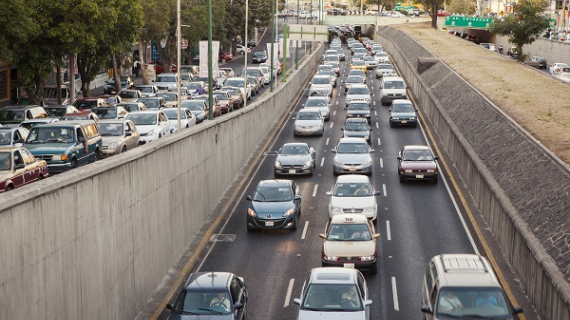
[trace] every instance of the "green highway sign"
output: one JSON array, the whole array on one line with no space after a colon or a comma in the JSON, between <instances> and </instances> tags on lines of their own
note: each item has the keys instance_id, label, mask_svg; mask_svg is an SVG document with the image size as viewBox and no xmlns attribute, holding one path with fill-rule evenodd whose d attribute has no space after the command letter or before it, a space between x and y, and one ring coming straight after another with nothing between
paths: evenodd
<instances>
[{"instance_id":1,"label":"green highway sign","mask_svg":"<svg viewBox=\"0 0 570 320\"><path fill-rule=\"evenodd\" d=\"M492 26L493 22L493 18L481 17L475 17L453 16L446 16L445 19L445 26L448 27L471 28L476 29L488 29Z\"/></svg>"}]
</instances>

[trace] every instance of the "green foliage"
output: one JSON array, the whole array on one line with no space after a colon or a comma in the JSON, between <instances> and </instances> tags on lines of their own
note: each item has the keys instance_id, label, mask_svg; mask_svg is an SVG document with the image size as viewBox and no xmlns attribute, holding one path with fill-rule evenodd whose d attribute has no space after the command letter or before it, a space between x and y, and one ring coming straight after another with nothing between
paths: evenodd
<instances>
[{"instance_id":1,"label":"green foliage","mask_svg":"<svg viewBox=\"0 0 570 320\"><path fill-rule=\"evenodd\" d=\"M447 3L446 10L451 13L455 14L459 14L470 15L474 13L475 13L477 6L477 2L474 0L451 0L451 1Z\"/></svg>"},{"instance_id":2,"label":"green foliage","mask_svg":"<svg viewBox=\"0 0 570 320\"><path fill-rule=\"evenodd\" d=\"M490 30L490 32L500 35L508 36L509 42L515 45L519 54L519 60L524 58L522 49L523 45L532 43L538 39L543 31L548 28L549 24L548 18L542 15L549 5L546 0L522 0L513 7L513 13L504 17L503 20L495 19L494 23Z\"/></svg>"},{"instance_id":3,"label":"green foliage","mask_svg":"<svg viewBox=\"0 0 570 320\"><path fill-rule=\"evenodd\" d=\"M437 14L438 10L443 9L443 7L445 0L423 0L419 2L423 5L423 8L430 16L432 20L431 24L432 28L437 29Z\"/></svg>"},{"instance_id":4,"label":"green foliage","mask_svg":"<svg viewBox=\"0 0 570 320\"><path fill-rule=\"evenodd\" d=\"M10 62L13 58L14 49L12 45L20 39L27 39L36 32L39 27L31 17L32 11L32 7L28 5L25 0L12 0L3 3L0 12L0 38L0 57L2 57L3 62Z\"/></svg>"}]
</instances>

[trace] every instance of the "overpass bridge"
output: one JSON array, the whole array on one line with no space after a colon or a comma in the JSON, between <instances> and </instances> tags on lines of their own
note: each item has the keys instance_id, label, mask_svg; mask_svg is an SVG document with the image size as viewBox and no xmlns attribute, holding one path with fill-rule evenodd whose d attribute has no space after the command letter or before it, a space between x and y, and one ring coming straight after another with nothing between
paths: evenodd
<instances>
[{"instance_id":1,"label":"overpass bridge","mask_svg":"<svg viewBox=\"0 0 570 320\"><path fill-rule=\"evenodd\" d=\"M381 26L395 24L400 24L412 22L420 22L431 21L431 18L415 17L392 17L369 15L350 15L344 16L326 15L324 23L326 25L363 25L362 31L373 38L378 30L378 26Z\"/></svg>"}]
</instances>

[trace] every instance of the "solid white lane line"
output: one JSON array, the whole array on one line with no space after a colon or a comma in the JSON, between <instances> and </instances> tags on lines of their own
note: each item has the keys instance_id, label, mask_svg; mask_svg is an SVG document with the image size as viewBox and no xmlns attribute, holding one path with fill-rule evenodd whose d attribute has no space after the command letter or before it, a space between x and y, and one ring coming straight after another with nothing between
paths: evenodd
<instances>
[{"instance_id":1,"label":"solid white lane line","mask_svg":"<svg viewBox=\"0 0 570 320\"><path fill-rule=\"evenodd\" d=\"M377 121L376 123L376 127L378 130L379 126L379 123Z\"/></svg>"},{"instance_id":2,"label":"solid white lane line","mask_svg":"<svg viewBox=\"0 0 570 320\"><path fill-rule=\"evenodd\" d=\"M334 123L332 121L330 124L330 128L333 128Z\"/></svg>"},{"instance_id":3,"label":"solid white lane line","mask_svg":"<svg viewBox=\"0 0 570 320\"><path fill-rule=\"evenodd\" d=\"M387 196L387 193L386 184L383 184L383 192L384 196Z\"/></svg>"},{"instance_id":4,"label":"solid white lane line","mask_svg":"<svg viewBox=\"0 0 570 320\"><path fill-rule=\"evenodd\" d=\"M285 302L283 307L288 307L289 305L295 280L293 277L292 279L290 279L288 288L287 290Z\"/></svg>"},{"instance_id":5,"label":"solid white lane line","mask_svg":"<svg viewBox=\"0 0 570 320\"><path fill-rule=\"evenodd\" d=\"M330 139L331 138L327 138L326 143L327 147L328 146Z\"/></svg>"},{"instance_id":6,"label":"solid white lane line","mask_svg":"<svg viewBox=\"0 0 570 320\"><path fill-rule=\"evenodd\" d=\"M318 189L318 184L315 184L314 189L312 195L312 197L315 197Z\"/></svg>"},{"instance_id":7,"label":"solid white lane line","mask_svg":"<svg viewBox=\"0 0 570 320\"><path fill-rule=\"evenodd\" d=\"M321 168L324 164L325 158L323 157L321 161L320 167L321 165Z\"/></svg>"},{"instance_id":8,"label":"solid white lane line","mask_svg":"<svg viewBox=\"0 0 570 320\"><path fill-rule=\"evenodd\" d=\"M383 168L383 158L381 158L379 159L380 163L380 167Z\"/></svg>"},{"instance_id":9,"label":"solid white lane line","mask_svg":"<svg viewBox=\"0 0 570 320\"><path fill-rule=\"evenodd\" d=\"M301 238L303 241L306 237L306 236L309 224L309 221L306 221L305 224L303 232Z\"/></svg>"},{"instance_id":10,"label":"solid white lane line","mask_svg":"<svg viewBox=\"0 0 570 320\"><path fill-rule=\"evenodd\" d=\"M377 141L378 145L381 145L381 141L380 138L377 138Z\"/></svg>"},{"instance_id":11,"label":"solid white lane line","mask_svg":"<svg viewBox=\"0 0 570 320\"><path fill-rule=\"evenodd\" d=\"M395 311L399 311L399 305L397 292L396 281L395 277L391 277L392 290L393 296L394 309Z\"/></svg>"},{"instance_id":12,"label":"solid white lane line","mask_svg":"<svg viewBox=\"0 0 570 320\"><path fill-rule=\"evenodd\" d=\"M386 226L387 240L390 241L391 241L391 235L390 222L388 219L386 222ZM308 224L308 221L307 222Z\"/></svg>"}]
</instances>

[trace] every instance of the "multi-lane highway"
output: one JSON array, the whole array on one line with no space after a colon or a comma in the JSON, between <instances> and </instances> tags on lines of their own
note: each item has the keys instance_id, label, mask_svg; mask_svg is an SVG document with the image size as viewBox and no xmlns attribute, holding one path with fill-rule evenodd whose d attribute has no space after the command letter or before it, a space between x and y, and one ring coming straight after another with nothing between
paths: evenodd
<instances>
[{"instance_id":1,"label":"multi-lane highway","mask_svg":"<svg viewBox=\"0 0 570 320\"><path fill-rule=\"evenodd\" d=\"M375 77L374 72L369 71L367 84L372 92L372 130L371 146L374 150L374 170L371 179L377 191L382 193L377 197L379 220L376 228L382 237L378 239L379 253L379 269L377 275L365 273L373 302L371 319L419 319L423 317L420 310L421 300L421 280L429 259L437 253L471 253L478 252L448 187L447 171L442 172L439 184L424 182L400 184L398 177L396 156L403 145L428 145L423 127L411 128L391 128L388 121L388 107L381 105L378 90L379 81ZM331 150L342 135L341 128L345 120L345 96L340 80L344 79L350 70L350 58L341 63L341 76L333 94L330 121L325 123L325 131L323 137L293 137L294 111L287 119L270 149L276 150L285 143L298 141L306 142L317 151L317 168L313 177L283 177L295 180L300 187L302 196L302 214L299 229L293 232L280 230L274 231L248 232L246 228L246 211L249 204L245 197L252 194L259 180L274 179L273 168L276 155L266 154L236 203L219 233L236 236L232 242L219 242L210 244L203 258L192 271L230 271L244 278L249 289L248 319L295 319L298 307L292 303L292 299L299 296L302 285L310 269L321 266L321 240L317 235L323 232L328 219L328 206L329 198L326 194L332 187L336 178L333 174L333 154ZM307 97L306 91L300 100L296 102L295 111L299 110ZM168 311L164 311L160 318L168 317ZM348 58L351 53L345 48Z\"/></svg>"}]
</instances>

